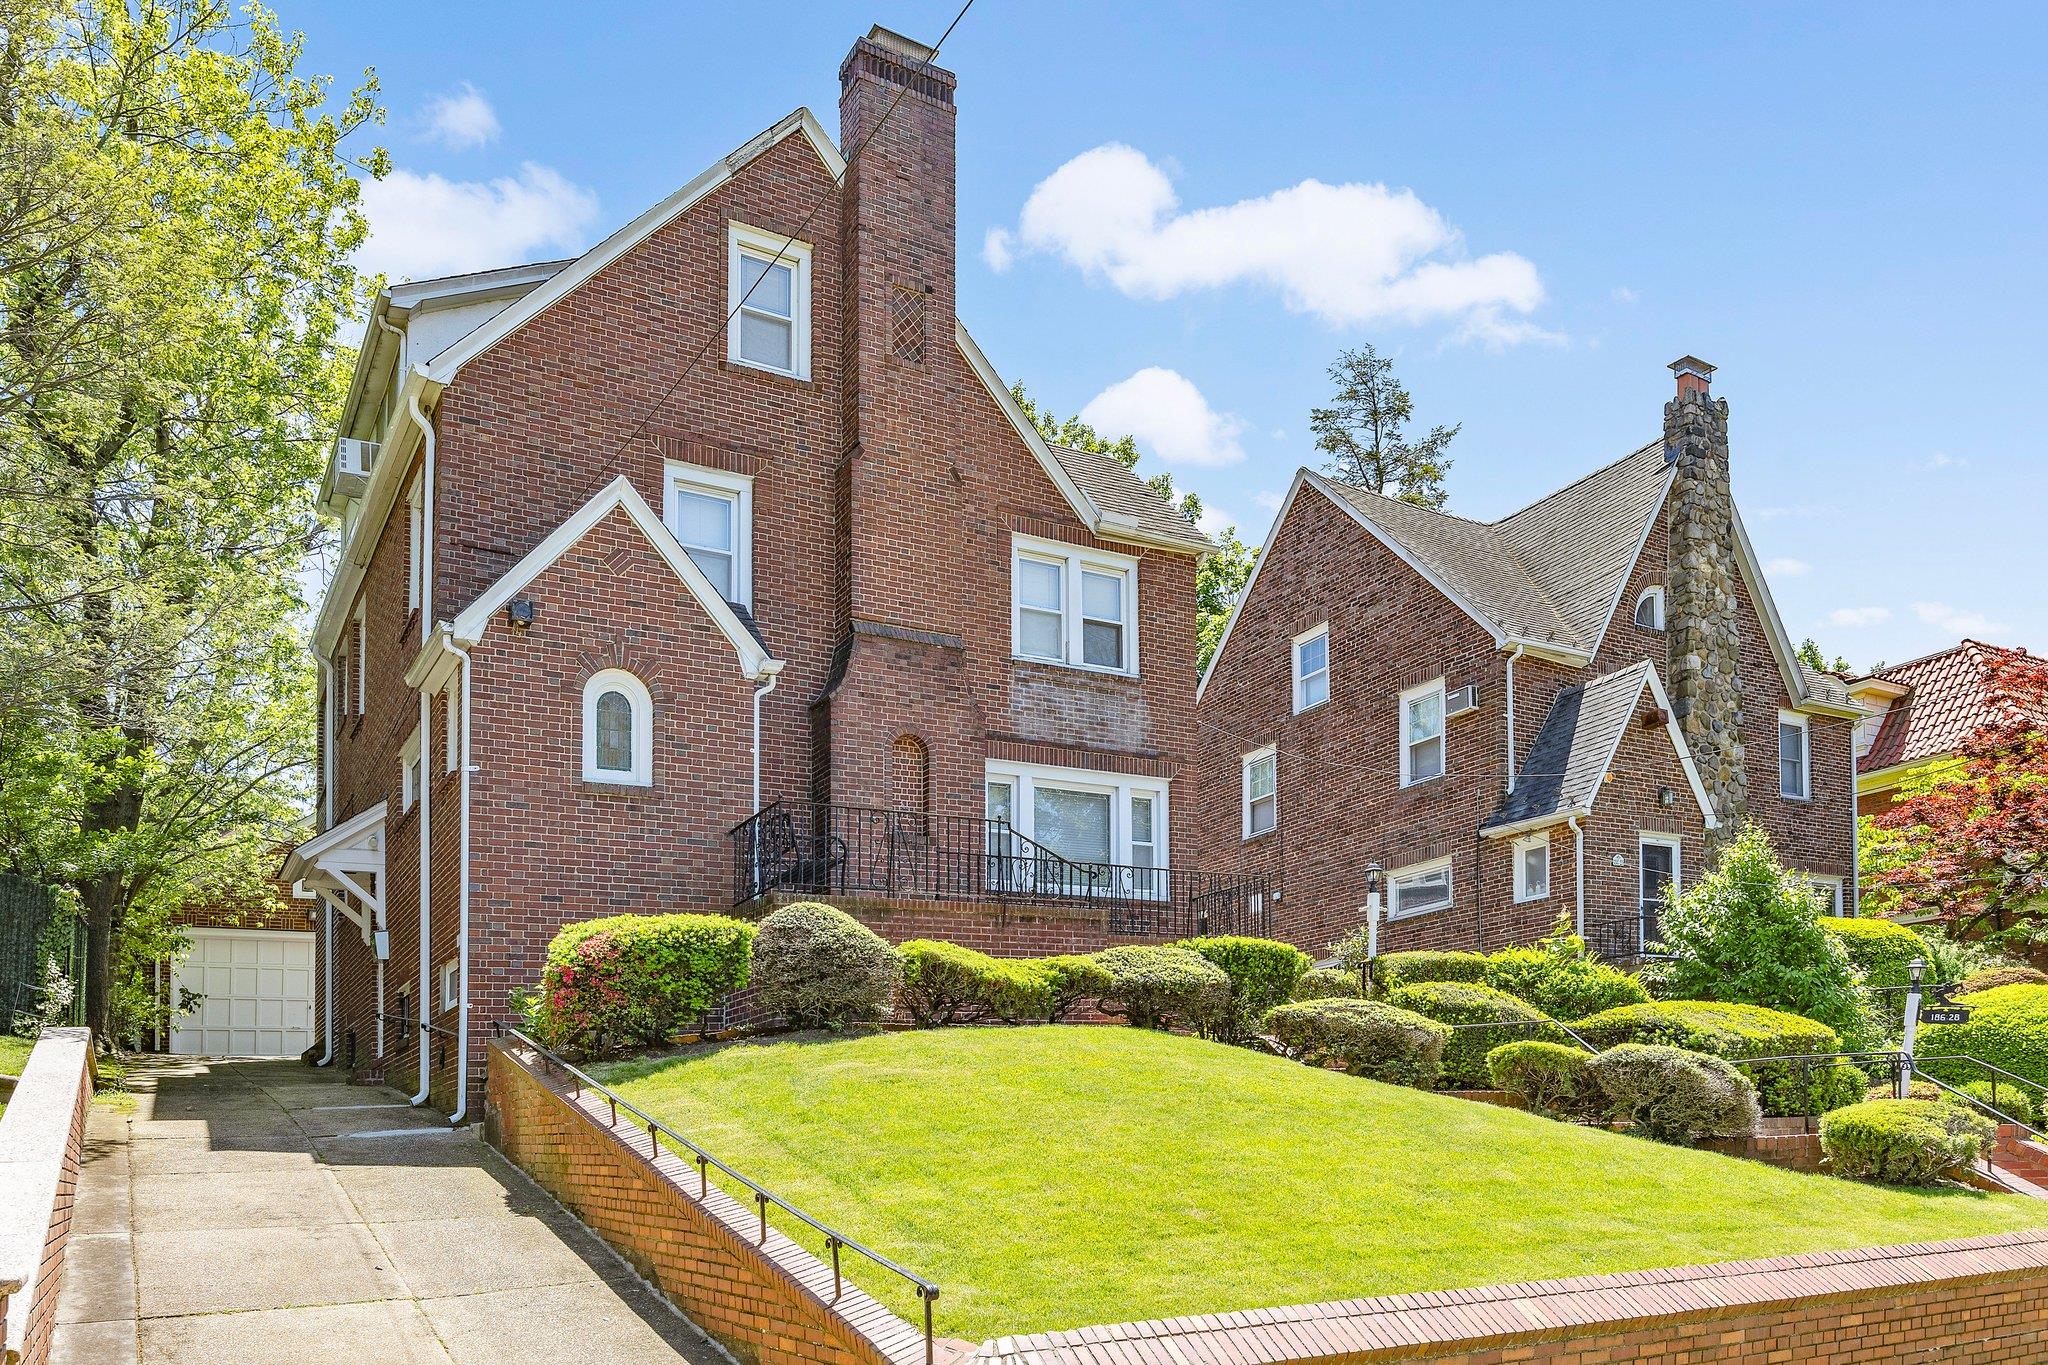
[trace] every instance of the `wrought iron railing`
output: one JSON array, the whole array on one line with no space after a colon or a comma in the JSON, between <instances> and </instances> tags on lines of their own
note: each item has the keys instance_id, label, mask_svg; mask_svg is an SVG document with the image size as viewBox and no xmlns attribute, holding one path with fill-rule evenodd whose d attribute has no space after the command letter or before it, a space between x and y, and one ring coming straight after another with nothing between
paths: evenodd
<instances>
[{"instance_id":1,"label":"wrought iron railing","mask_svg":"<svg viewBox=\"0 0 2048 1365\"><path fill-rule=\"evenodd\" d=\"M1110 934L1172 938L1215 933L1265 935L1270 924L1269 881L1262 875L1214 873L1194 869L1069 859L1018 832L1005 821L825 803L777 802L732 829L736 906L778 893L997 903L1055 903L1101 910Z\"/></svg>"}]
</instances>

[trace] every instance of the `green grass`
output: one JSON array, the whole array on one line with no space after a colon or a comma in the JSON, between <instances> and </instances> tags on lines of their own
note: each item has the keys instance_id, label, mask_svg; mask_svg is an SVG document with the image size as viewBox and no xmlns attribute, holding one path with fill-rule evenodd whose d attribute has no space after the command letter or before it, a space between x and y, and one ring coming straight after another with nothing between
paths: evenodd
<instances>
[{"instance_id":1,"label":"green grass","mask_svg":"<svg viewBox=\"0 0 2048 1365\"><path fill-rule=\"evenodd\" d=\"M0 1074L19 1076L34 1045L33 1039L10 1036L0 1036Z\"/></svg>"},{"instance_id":2,"label":"green grass","mask_svg":"<svg viewBox=\"0 0 2048 1365\"><path fill-rule=\"evenodd\" d=\"M1378 1084L1208 1042L1112 1026L949 1030L726 1045L606 1068L608 1082L700 1144L819 1218L940 1283L937 1330L966 1339L1128 1320L1988 1233L2048 1223L2048 1203L1965 1192L1917 1193L1880 1189L1572 1126L1492 1106ZM908 1315L915 1302L849 1255L854 1279Z\"/></svg>"}]
</instances>

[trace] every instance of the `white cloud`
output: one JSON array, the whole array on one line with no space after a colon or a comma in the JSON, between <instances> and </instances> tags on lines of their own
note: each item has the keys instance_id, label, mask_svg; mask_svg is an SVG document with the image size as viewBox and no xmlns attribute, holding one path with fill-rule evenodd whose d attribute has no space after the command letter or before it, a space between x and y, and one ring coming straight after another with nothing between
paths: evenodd
<instances>
[{"instance_id":1,"label":"white cloud","mask_svg":"<svg viewBox=\"0 0 2048 1365\"><path fill-rule=\"evenodd\" d=\"M1857 628L1889 622L1893 613L1887 608L1879 606L1837 608L1828 614L1827 625L1839 628Z\"/></svg>"},{"instance_id":2,"label":"white cloud","mask_svg":"<svg viewBox=\"0 0 2048 1365\"><path fill-rule=\"evenodd\" d=\"M1141 447L1171 465L1212 467L1240 462L1246 454L1238 440L1246 425L1235 415L1215 412L1195 385L1174 370L1155 366L1142 369L1099 393L1080 411L1079 418L1106 435L1130 433Z\"/></svg>"},{"instance_id":3,"label":"white cloud","mask_svg":"<svg viewBox=\"0 0 2048 1365\"><path fill-rule=\"evenodd\" d=\"M1938 471L1948 469L1966 468L1970 464L1967 458L1954 456L1942 451L1936 451L1921 464L1920 468L1926 471Z\"/></svg>"},{"instance_id":4,"label":"white cloud","mask_svg":"<svg viewBox=\"0 0 2048 1365\"><path fill-rule=\"evenodd\" d=\"M1632 304L1638 301L1639 297L1636 291L1626 286L1616 286L1611 292L1611 296L1616 302L1624 304Z\"/></svg>"},{"instance_id":5,"label":"white cloud","mask_svg":"<svg viewBox=\"0 0 2048 1365\"><path fill-rule=\"evenodd\" d=\"M427 278L515 264L551 254L569 254L583 249L599 208L594 192L572 183L551 168L527 162L517 176L481 181L450 181L438 175L399 170L363 186L362 207L370 225L370 236L356 258L360 269L397 278Z\"/></svg>"},{"instance_id":6,"label":"white cloud","mask_svg":"<svg viewBox=\"0 0 2048 1365\"><path fill-rule=\"evenodd\" d=\"M481 146L494 140L501 130L495 111L487 98L473 85L465 81L457 90L432 97L421 111L427 137L452 150L461 150Z\"/></svg>"},{"instance_id":7,"label":"white cloud","mask_svg":"<svg viewBox=\"0 0 2048 1365\"><path fill-rule=\"evenodd\" d=\"M1780 557L1768 561L1764 566L1764 571L1767 577L1797 577L1808 573L1811 567L1807 562L1791 557Z\"/></svg>"},{"instance_id":8,"label":"white cloud","mask_svg":"<svg viewBox=\"0 0 2048 1365\"><path fill-rule=\"evenodd\" d=\"M1331 185L1312 178L1264 196L1210 208L1183 211L1166 171L1135 148L1111 142L1074 157L1037 184L1024 204L1015 231L996 229L983 244L991 268L1005 270L1024 252L1048 253L1138 299L1161 300L1197 290L1252 283L1276 290L1291 310L1312 314L1333 325L1455 323L1460 336L1499 344L1550 337L1526 318L1545 298L1535 265L1512 251L1468 258L1458 231L1409 190L1358 182Z\"/></svg>"},{"instance_id":9,"label":"white cloud","mask_svg":"<svg viewBox=\"0 0 2048 1365\"><path fill-rule=\"evenodd\" d=\"M1252 495L1252 500L1255 504L1268 511L1277 511L1284 501L1284 494L1280 492L1271 490L1259 490Z\"/></svg>"},{"instance_id":10,"label":"white cloud","mask_svg":"<svg viewBox=\"0 0 2048 1365\"><path fill-rule=\"evenodd\" d=\"M2008 635L2012 629L2008 624L1990 619L1978 613L1957 609L1940 602L1916 602L1912 608L1916 616L1923 622L1958 636Z\"/></svg>"}]
</instances>

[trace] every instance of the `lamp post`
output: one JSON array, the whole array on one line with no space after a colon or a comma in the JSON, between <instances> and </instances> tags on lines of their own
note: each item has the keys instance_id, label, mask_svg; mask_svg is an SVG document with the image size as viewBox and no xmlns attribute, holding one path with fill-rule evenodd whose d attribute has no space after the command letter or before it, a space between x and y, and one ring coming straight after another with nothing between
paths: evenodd
<instances>
[{"instance_id":1,"label":"lamp post","mask_svg":"<svg viewBox=\"0 0 2048 1365\"><path fill-rule=\"evenodd\" d=\"M1361 967L1361 995L1370 998L1373 986L1373 963L1378 954L1377 942L1382 903L1383 867L1378 861L1370 861L1366 868L1366 903L1364 907L1366 915L1367 941L1366 955Z\"/></svg>"}]
</instances>

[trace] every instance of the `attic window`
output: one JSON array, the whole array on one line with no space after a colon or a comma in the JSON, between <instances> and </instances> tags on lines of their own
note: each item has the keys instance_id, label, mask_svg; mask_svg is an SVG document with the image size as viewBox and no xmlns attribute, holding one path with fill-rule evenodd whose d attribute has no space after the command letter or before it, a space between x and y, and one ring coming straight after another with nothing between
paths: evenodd
<instances>
[{"instance_id":1,"label":"attic window","mask_svg":"<svg viewBox=\"0 0 2048 1365\"><path fill-rule=\"evenodd\" d=\"M1654 586L1644 590L1637 600L1634 609L1634 625L1644 629L1658 631L1664 630L1664 589L1660 586Z\"/></svg>"},{"instance_id":2,"label":"attic window","mask_svg":"<svg viewBox=\"0 0 2048 1365\"><path fill-rule=\"evenodd\" d=\"M810 246L781 235L732 223L729 230L728 361L804 380L810 379L809 315L810 311Z\"/></svg>"}]
</instances>

